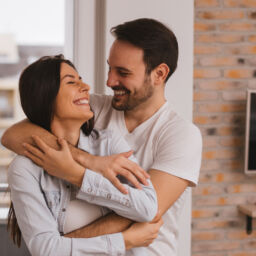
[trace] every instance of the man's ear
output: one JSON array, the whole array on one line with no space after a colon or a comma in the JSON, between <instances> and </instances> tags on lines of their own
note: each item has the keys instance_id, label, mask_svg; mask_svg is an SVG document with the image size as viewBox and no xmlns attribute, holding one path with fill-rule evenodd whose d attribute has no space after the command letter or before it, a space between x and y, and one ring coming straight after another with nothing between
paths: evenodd
<instances>
[{"instance_id":1,"label":"man's ear","mask_svg":"<svg viewBox=\"0 0 256 256\"><path fill-rule=\"evenodd\" d=\"M153 70L154 82L155 85L160 85L164 84L167 76L170 70L167 64L163 63L162 63L159 65Z\"/></svg>"}]
</instances>

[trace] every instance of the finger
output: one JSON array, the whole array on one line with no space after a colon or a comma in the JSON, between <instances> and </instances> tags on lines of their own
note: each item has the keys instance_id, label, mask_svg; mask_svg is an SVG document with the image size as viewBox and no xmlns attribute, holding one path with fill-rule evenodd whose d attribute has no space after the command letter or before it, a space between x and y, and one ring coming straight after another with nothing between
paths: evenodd
<instances>
[{"instance_id":1,"label":"finger","mask_svg":"<svg viewBox=\"0 0 256 256\"><path fill-rule=\"evenodd\" d=\"M127 180L128 181L135 187L139 189L143 189L142 188L139 182L135 176L129 171L124 169L120 169L119 171L118 169L118 174L119 174L126 178Z\"/></svg>"},{"instance_id":2,"label":"finger","mask_svg":"<svg viewBox=\"0 0 256 256\"><path fill-rule=\"evenodd\" d=\"M150 175L142 168L137 164L134 162L128 159L133 153L135 151L131 150L130 151L122 153L121 153L124 157L128 158L126 159L134 165L132 166L136 166L137 169L143 173L143 174L146 178L150 178Z\"/></svg>"},{"instance_id":3,"label":"finger","mask_svg":"<svg viewBox=\"0 0 256 256\"><path fill-rule=\"evenodd\" d=\"M26 143L21 144L23 145L25 149L34 155L41 159L43 159L44 153L39 149L30 144Z\"/></svg>"},{"instance_id":4,"label":"finger","mask_svg":"<svg viewBox=\"0 0 256 256\"><path fill-rule=\"evenodd\" d=\"M129 166L130 170L136 170L143 174L145 176L143 177L150 178L149 174L141 167L135 162L134 162L129 159L124 159L126 160L125 163L126 164Z\"/></svg>"},{"instance_id":5,"label":"finger","mask_svg":"<svg viewBox=\"0 0 256 256\"><path fill-rule=\"evenodd\" d=\"M135 163L128 159L126 159L125 164L123 166L124 168L133 173L140 182L145 185L148 186L149 184L144 174L146 173L139 165Z\"/></svg>"},{"instance_id":6,"label":"finger","mask_svg":"<svg viewBox=\"0 0 256 256\"><path fill-rule=\"evenodd\" d=\"M110 181L120 192L124 194L128 194L128 191L125 187L119 180L117 177L114 177L110 179Z\"/></svg>"},{"instance_id":7,"label":"finger","mask_svg":"<svg viewBox=\"0 0 256 256\"><path fill-rule=\"evenodd\" d=\"M163 221L161 217L160 220L157 222L156 223L158 229L163 225Z\"/></svg>"},{"instance_id":8,"label":"finger","mask_svg":"<svg viewBox=\"0 0 256 256\"><path fill-rule=\"evenodd\" d=\"M58 142L61 147L62 150L66 151L66 150L70 151L69 148L68 144L66 140L62 138L58 138Z\"/></svg>"},{"instance_id":9,"label":"finger","mask_svg":"<svg viewBox=\"0 0 256 256\"><path fill-rule=\"evenodd\" d=\"M44 153L48 151L50 150L48 149L51 149L44 141L37 136L33 135L32 136L32 137L34 141L40 150L44 152Z\"/></svg>"},{"instance_id":10,"label":"finger","mask_svg":"<svg viewBox=\"0 0 256 256\"><path fill-rule=\"evenodd\" d=\"M133 154L133 150L129 150L131 151L121 153L121 155L122 155L127 158L128 158Z\"/></svg>"},{"instance_id":11,"label":"finger","mask_svg":"<svg viewBox=\"0 0 256 256\"><path fill-rule=\"evenodd\" d=\"M156 215L152 221L150 222L152 223L156 223L160 221L161 219L160 211L158 210L157 214Z\"/></svg>"},{"instance_id":12,"label":"finger","mask_svg":"<svg viewBox=\"0 0 256 256\"><path fill-rule=\"evenodd\" d=\"M149 184L146 177L145 178L144 171L141 171L141 168L138 168L138 165L135 165L133 169L131 171L136 177L143 185L148 186Z\"/></svg>"},{"instance_id":13,"label":"finger","mask_svg":"<svg viewBox=\"0 0 256 256\"><path fill-rule=\"evenodd\" d=\"M42 167L43 167L43 163L40 158L39 158L28 151L26 151L28 150L24 151L24 155L29 158L36 164Z\"/></svg>"}]
</instances>

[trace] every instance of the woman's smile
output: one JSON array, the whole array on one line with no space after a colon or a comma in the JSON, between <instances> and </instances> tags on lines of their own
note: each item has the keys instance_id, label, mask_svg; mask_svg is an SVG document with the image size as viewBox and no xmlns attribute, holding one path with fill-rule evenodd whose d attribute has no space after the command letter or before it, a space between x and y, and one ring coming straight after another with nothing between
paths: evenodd
<instances>
[{"instance_id":1,"label":"woman's smile","mask_svg":"<svg viewBox=\"0 0 256 256\"><path fill-rule=\"evenodd\" d=\"M87 98L79 98L81 99L74 100L73 103L77 105L88 105L89 107L89 102Z\"/></svg>"}]
</instances>

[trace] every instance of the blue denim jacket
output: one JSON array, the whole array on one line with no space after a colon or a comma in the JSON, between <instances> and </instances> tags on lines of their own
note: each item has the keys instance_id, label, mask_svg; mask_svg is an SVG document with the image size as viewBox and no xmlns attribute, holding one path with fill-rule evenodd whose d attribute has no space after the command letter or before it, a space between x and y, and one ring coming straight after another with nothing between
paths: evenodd
<instances>
[{"instance_id":1,"label":"blue denim jacket","mask_svg":"<svg viewBox=\"0 0 256 256\"><path fill-rule=\"evenodd\" d=\"M125 247L122 235L121 233L112 234L90 238L67 238L63 236L66 209L70 200L71 192L71 185L65 181L49 175L41 168L25 157L21 156L17 156L9 167L8 173L8 177L11 190L11 197L22 234L28 248L32 255L59 255L63 256L68 255L125 255ZM118 214L136 221L149 221L153 219L157 211L157 203L156 194L150 181L150 186L143 186L142 190L136 189L126 184L125 185L129 192L127 195L121 193L106 179L101 175L92 171L87 169L85 173L81 187L77 194L77 198L95 204L102 206L102 215L109 211L106 207L113 210ZM124 140L113 136L111 132L102 131L98 140L81 134L79 144L80 148L94 154L103 155L114 154L130 150ZM135 248L126 253L130 255L144 255L143 248Z\"/></svg>"}]
</instances>

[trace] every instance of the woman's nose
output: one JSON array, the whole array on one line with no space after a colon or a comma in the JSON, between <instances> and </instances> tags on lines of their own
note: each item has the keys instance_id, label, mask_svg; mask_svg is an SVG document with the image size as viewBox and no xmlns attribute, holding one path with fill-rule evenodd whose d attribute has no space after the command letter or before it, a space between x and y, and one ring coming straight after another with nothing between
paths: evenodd
<instances>
[{"instance_id":1,"label":"woman's nose","mask_svg":"<svg viewBox=\"0 0 256 256\"><path fill-rule=\"evenodd\" d=\"M80 84L80 90L83 91L89 91L90 90L90 86L87 84L81 81Z\"/></svg>"}]
</instances>

